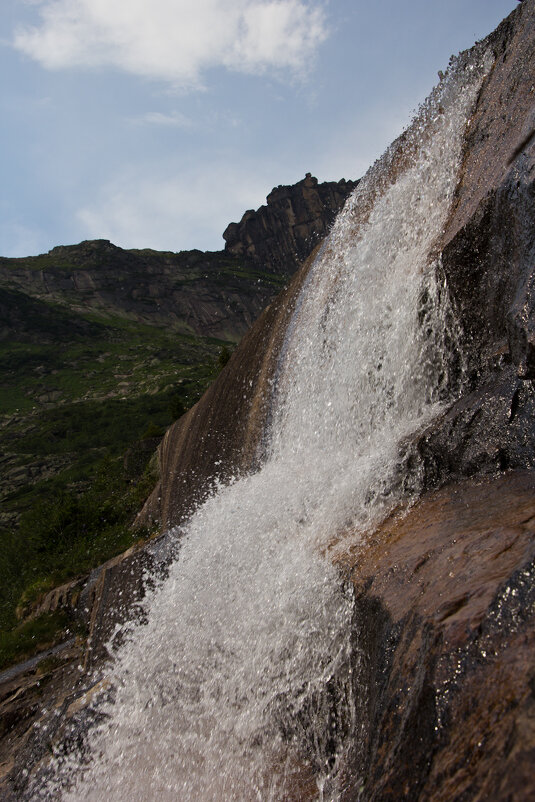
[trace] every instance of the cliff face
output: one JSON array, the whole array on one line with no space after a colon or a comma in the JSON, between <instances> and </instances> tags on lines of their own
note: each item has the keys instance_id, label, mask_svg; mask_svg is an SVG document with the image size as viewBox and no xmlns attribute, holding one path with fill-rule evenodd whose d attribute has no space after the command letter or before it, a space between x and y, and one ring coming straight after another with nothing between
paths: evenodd
<instances>
[{"instance_id":1,"label":"cliff face","mask_svg":"<svg viewBox=\"0 0 535 802\"><path fill-rule=\"evenodd\" d=\"M348 194L357 186L358 181L346 181L318 183L317 179L308 174L303 180L294 185L275 187L267 197L267 205L245 213L239 223L231 223L223 234L226 252L243 258L248 265L261 266L273 272L286 274L289 269L296 268L309 254L313 246L324 237L338 212L342 207Z\"/></svg>"}]
</instances>

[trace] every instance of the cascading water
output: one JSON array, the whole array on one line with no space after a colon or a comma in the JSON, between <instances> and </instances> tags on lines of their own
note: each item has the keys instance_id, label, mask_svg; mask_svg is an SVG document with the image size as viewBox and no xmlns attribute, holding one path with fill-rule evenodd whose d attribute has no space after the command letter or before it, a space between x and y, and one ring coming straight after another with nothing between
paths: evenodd
<instances>
[{"instance_id":1,"label":"cascading water","mask_svg":"<svg viewBox=\"0 0 535 802\"><path fill-rule=\"evenodd\" d=\"M164 582L147 598L147 623L134 627L109 667L114 699L100 704L105 720L87 736L88 759L74 753L57 759L55 776L34 797L127 802L151 800L273 800L338 799L348 744L356 731L353 673L359 657L352 626L352 595L331 560L331 549L351 546L398 503L404 490L399 479L399 444L435 415L451 386L445 349L449 313L445 291L437 283L432 251L450 210L459 171L462 137L486 67L474 71L460 62L436 90L407 134L401 159L388 152L360 184L312 268L287 335L275 384L271 422L262 469L219 489L172 538L180 538L178 556Z\"/></svg>"}]
</instances>

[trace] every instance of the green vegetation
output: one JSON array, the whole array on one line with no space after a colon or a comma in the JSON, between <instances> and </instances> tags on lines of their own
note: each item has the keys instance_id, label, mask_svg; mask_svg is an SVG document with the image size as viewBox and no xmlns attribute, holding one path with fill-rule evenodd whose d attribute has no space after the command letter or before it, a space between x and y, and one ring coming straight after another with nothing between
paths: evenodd
<instances>
[{"instance_id":1,"label":"green vegetation","mask_svg":"<svg viewBox=\"0 0 535 802\"><path fill-rule=\"evenodd\" d=\"M151 534L145 529L134 529L131 524L156 482L150 447L136 445L148 438L153 449L168 426L196 402L230 356L231 343L130 321L118 316L73 313L55 305L32 299L22 293L2 290L0 310L18 334L0 341L0 463L2 471L0 530L0 668L61 640L72 624L60 613L19 621L48 590L84 573Z\"/></svg>"},{"instance_id":2,"label":"green vegetation","mask_svg":"<svg viewBox=\"0 0 535 802\"><path fill-rule=\"evenodd\" d=\"M24 660L44 649L53 646L71 633L72 622L67 614L61 611L57 611L53 613L44 614L36 618L24 622L13 629L0 631L0 670L13 663Z\"/></svg>"},{"instance_id":3,"label":"green vegetation","mask_svg":"<svg viewBox=\"0 0 535 802\"><path fill-rule=\"evenodd\" d=\"M146 470L134 480L127 478L122 461L106 458L98 467L93 480L83 492L63 487L38 499L22 514L18 527L4 533L0 555L0 575L5 579L0 586L0 630L6 630L16 625L16 614L30 611L33 602L51 588L88 571L96 565L125 550L137 540L148 536L148 530L131 528L132 520L155 483L155 476Z\"/></svg>"}]
</instances>

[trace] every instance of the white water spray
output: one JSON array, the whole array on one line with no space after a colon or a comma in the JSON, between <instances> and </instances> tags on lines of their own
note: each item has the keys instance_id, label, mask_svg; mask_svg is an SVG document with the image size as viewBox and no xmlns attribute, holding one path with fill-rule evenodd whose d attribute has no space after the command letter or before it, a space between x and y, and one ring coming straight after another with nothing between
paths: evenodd
<instances>
[{"instance_id":1,"label":"white water spray","mask_svg":"<svg viewBox=\"0 0 535 802\"><path fill-rule=\"evenodd\" d=\"M482 78L461 66L440 86L407 136L406 151L409 155L392 180L392 154L387 154L360 184L311 271L287 337L277 379L267 453L261 470L221 489L198 510L184 530L178 557L164 583L147 599L148 624L136 627L110 667L115 699L101 708L108 718L88 735L90 762L83 767L76 754L58 761L57 777L39 792L41 797L114 802L256 800L338 799L348 741L355 732L352 670L358 660L352 633L352 596L325 553L334 541L342 548L353 544L400 500L399 445L434 415L449 383L444 352L447 299L436 283L431 253L450 210L460 162L462 136Z\"/></svg>"}]
</instances>

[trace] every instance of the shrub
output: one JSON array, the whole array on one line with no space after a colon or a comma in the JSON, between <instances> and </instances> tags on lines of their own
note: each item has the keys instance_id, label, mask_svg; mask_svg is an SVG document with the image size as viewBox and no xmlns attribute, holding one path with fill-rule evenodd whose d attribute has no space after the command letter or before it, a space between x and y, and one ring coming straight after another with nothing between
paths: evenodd
<instances>
[{"instance_id":1,"label":"shrub","mask_svg":"<svg viewBox=\"0 0 535 802\"><path fill-rule=\"evenodd\" d=\"M220 370L227 364L230 359L231 353L230 349L225 345L223 345L219 353L218 360L218 366Z\"/></svg>"},{"instance_id":2,"label":"shrub","mask_svg":"<svg viewBox=\"0 0 535 802\"><path fill-rule=\"evenodd\" d=\"M147 427L142 435L141 439L144 440L154 438L163 437L165 431L161 427L155 424L151 420Z\"/></svg>"}]
</instances>

